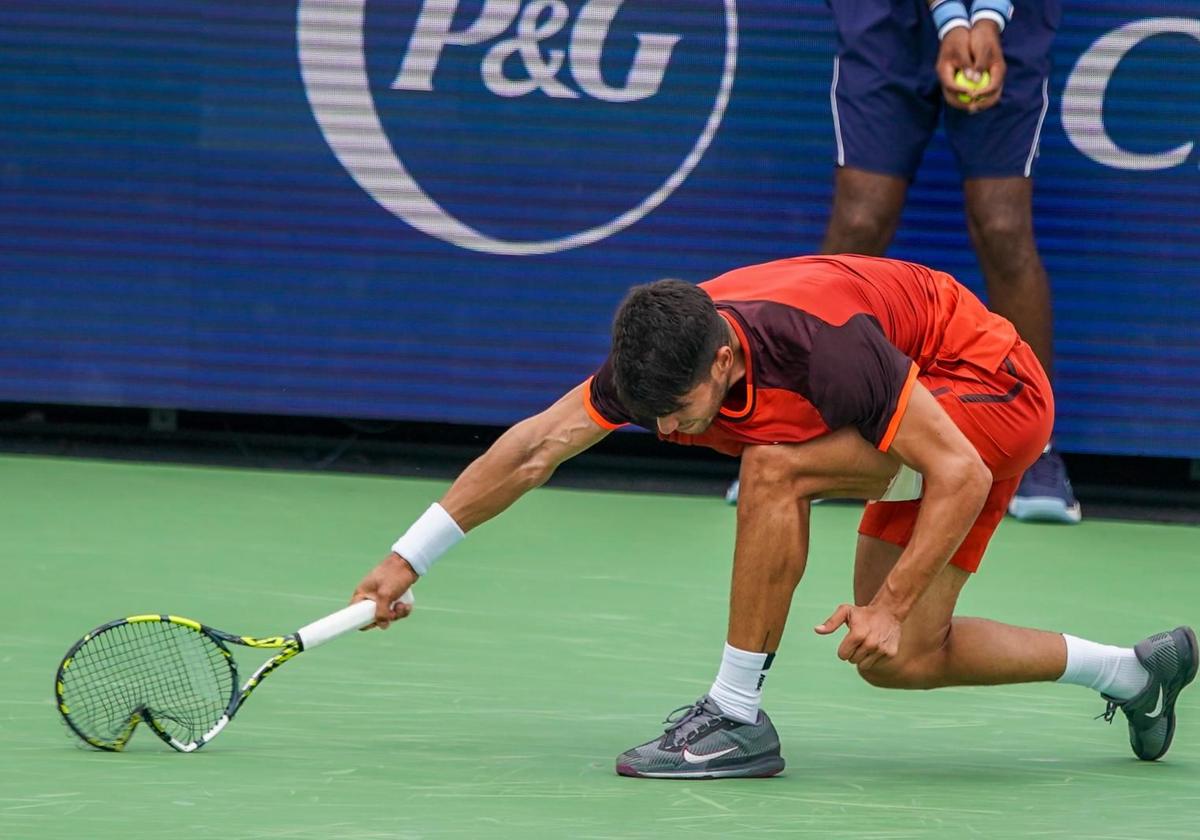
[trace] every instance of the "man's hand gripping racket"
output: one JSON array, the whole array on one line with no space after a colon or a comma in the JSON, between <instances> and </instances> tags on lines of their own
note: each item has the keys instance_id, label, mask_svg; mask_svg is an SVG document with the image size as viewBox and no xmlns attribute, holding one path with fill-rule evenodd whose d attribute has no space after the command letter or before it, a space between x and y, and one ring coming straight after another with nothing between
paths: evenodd
<instances>
[{"instance_id":1,"label":"man's hand gripping racket","mask_svg":"<svg viewBox=\"0 0 1200 840\"><path fill-rule=\"evenodd\" d=\"M373 622L361 629L375 627L386 630L392 621L406 617L409 610L402 607L403 595L409 592L419 577L408 561L393 551L362 579L350 600L355 601L369 599L377 605Z\"/></svg>"},{"instance_id":2,"label":"man's hand gripping racket","mask_svg":"<svg viewBox=\"0 0 1200 840\"><path fill-rule=\"evenodd\" d=\"M86 635L71 647L58 667L55 686L57 707L70 730L86 743L101 750L122 751L139 723L145 722L156 735L177 751L192 752L205 745L221 732L266 675L291 658L345 634L374 625L378 617L401 618L409 614L414 599L408 587L386 608L370 600L359 600L288 635L258 638L231 634L183 617L155 614L131 616L104 624ZM236 661L228 647L229 643L255 648L276 649L280 652L261 665L239 689Z\"/></svg>"}]
</instances>

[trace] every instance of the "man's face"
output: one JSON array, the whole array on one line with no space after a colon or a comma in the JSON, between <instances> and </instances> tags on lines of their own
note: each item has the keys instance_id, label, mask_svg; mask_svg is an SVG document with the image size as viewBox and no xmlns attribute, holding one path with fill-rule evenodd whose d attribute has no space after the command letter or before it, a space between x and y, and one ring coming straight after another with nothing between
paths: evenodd
<instances>
[{"instance_id":1,"label":"man's face","mask_svg":"<svg viewBox=\"0 0 1200 840\"><path fill-rule=\"evenodd\" d=\"M718 414L731 384L728 380L729 376L729 360L723 359L720 351L707 379L703 380L683 396L680 409L656 420L657 431L664 436L677 432L689 435L701 434L709 428ZM729 347L723 347L722 351L729 353Z\"/></svg>"}]
</instances>

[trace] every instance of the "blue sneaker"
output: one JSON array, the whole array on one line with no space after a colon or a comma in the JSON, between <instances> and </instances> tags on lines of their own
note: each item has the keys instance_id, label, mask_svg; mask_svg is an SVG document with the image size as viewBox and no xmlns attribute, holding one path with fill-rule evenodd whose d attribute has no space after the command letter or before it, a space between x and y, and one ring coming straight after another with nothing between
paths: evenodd
<instances>
[{"instance_id":1,"label":"blue sneaker","mask_svg":"<svg viewBox=\"0 0 1200 840\"><path fill-rule=\"evenodd\" d=\"M1082 517L1080 504L1075 496L1063 462L1059 454L1048 447L1023 475L1018 488L1008 507L1009 514L1022 521L1039 521L1069 524L1079 523Z\"/></svg>"}]
</instances>

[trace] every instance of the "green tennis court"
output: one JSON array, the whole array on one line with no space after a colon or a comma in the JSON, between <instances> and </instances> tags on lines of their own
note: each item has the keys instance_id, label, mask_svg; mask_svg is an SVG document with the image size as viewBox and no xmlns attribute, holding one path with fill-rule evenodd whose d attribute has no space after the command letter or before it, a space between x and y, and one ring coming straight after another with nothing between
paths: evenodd
<instances>
[{"instance_id":1,"label":"green tennis court","mask_svg":"<svg viewBox=\"0 0 1200 840\"><path fill-rule=\"evenodd\" d=\"M289 838L810 836L823 838L998 837L1180 838L1200 836L1200 689L1183 694L1176 745L1164 761L1148 765L1131 757L1121 716L1111 727L1093 719L1104 705L1083 688L1049 685L898 693L869 688L810 628L848 596L856 509L829 505L815 508L812 555L764 701L782 735L788 770L775 780L659 782L618 778L611 767L618 752L653 735L663 715L706 690L719 661L735 515L717 499L545 489L465 540L417 589L417 614L388 632L356 635L303 656L271 677L222 736L196 755L178 755L143 730L123 755L84 751L69 740L53 706L52 678L59 658L78 636L105 620L138 612L172 612L238 633L286 633L340 606L402 528L444 488L433 481L0 457L3 568L0 706L0 838ZM1075 529L1006 523L963 600L965 611L1124 645L1176 624L1200 622L1200 531L1193 527L1088 521ZM237 650L245 669L259 654Z\"/></svg>"}]
</instances>

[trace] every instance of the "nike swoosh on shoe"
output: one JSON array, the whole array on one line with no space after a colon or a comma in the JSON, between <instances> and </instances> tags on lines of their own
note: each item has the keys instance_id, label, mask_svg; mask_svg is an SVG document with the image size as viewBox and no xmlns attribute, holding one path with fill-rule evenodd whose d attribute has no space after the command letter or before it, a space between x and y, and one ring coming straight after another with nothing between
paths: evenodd
<instances>
[{"instance_id":1,"label":"nike swoosh on shoe","mask_svg":"<svg viewBox=\"0 0 1200 840\"><path fill-rule=\"evenodd\" d=\"M700 755L691 752L688 748L684 748L682 756L686 762L693 764L698 764L718 758L736 750L736 746L711 753Z\"/></svg>"},{"instance_id":2,"label":"nike swoosh on shoe","mask_svg":"<svg viewBox=\"0 0 1200 840\"><path fill-rule=\"evenodd\" d=\"M1145 714L1145 717L1152 718L1157 718L1162 714L1164 694L1161 684L1159 687L1157 703L1153 710Z\"/></svg>"}]
</instances>

